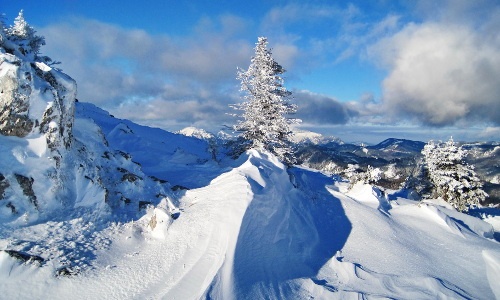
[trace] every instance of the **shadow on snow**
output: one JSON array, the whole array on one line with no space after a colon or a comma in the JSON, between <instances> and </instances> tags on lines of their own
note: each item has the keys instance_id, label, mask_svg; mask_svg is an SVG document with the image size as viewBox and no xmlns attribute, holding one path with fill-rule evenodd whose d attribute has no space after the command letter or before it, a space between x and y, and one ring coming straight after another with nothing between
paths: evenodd
<instances>
[{"instance_id":1,"label":"shadow on snow","mask_svg":"<svg viewBox=\"0 0 500 300\"><path fill-rule=\"evenodd\" d=\"M342 249L351 231L352 227L339 200L326 190L326 186L332 183L332 179L320 173L297 168L290 169L288 174L270 163L259 169L262 177L266 179L266 186L262 186L254 181L250 181L254 194L254 198L244 215L235 251L234 266L234 284L236 295L240 297L262 296L271 293L279 298L293 293L293 285L285 283L289 280L315 277L320 269L337 251ZM288 175L295 182L294 186L290 181Z\"/></svg>"}]
</instances>

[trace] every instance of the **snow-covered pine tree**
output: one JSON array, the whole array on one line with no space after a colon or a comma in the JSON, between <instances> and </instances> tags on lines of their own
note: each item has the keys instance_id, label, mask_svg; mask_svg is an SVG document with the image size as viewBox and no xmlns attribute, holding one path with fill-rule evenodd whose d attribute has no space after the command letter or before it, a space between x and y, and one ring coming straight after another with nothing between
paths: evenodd
<instances>
[{"instance_id":1,"label":"snow-covered pine tree","mask_svg":"<svg viewBox=\"0 0 500 300\"><path fill-rule=\"evenodd\" d=\"M406 178L403 189L410 191L411 199L427 199L432 198L433 189L433 185L430 181L429 171L426 165L423 157L415 157L413 162L414 167L411 171L410 169L409 176Z\"/></svg>"},{"instance_id":2,"label":"snow-covered pine tree","mask_svg":"<svg viewBox=\"0 0 500 300\"><path fill-rule=\"evenodd\" d=\"M364 181L365 183L370 184L375 184L380 180L382 175L382 171L378 168L374 168L370 165L367 166L367 171L365 172Z\"/></svg>"},{"instance_id":3,"label":"snow-covered pine tree","mask_svg":"<svg viewBox=\"0 0 500 300\"><path fill-rule=\"evenodd\" d=\"M430 180L434 186L433 189L433 197L440 197L449 203L459 211L467 211L469 207L477 206L481 202L488 196L482 189L482 183L474 171L474 167L464 162L464 158L468 155L467 150L461 146L457 146L451 137L450 140L444 143L435 143L432 141L425 145L422 151Z\"/></svg>"},{"instance_id":4,"label":"snow-covered pine tree","mask_svg":"<svg viewBox=\"0 0 500 300\"><path fill-rule=\"evenodd\" d=\"M286 70L273 59L271 50L267 48L268 41L266 37L259 37L255 48L255 55L251 60L251 64L247 70L239 70L237 78L241 81L241 91L245 93L243 103L231 106L234 108L243 111L242 118L234 127L235 130L241 132L240 137L246 142L242 143L242 148L264 148L275 154L278 158L287 164L292 164L295 160L290 144L291 131L290 124L299 123L298 119L287 118L286 115L295 113L297 108L289 100L292 93L283 86L284 80L280 76Z\"/></svg>"},{"instance_id":5,"label":"snow-covered pine tree","mask_svg":"<svg viewBox=\"0 0 500 300\"><path fill-rule=\"evenodd\" d=\"M41 46L45 44L45 40L43 36L39 36L35 34L36 32L33 27L28 24L24 17L23 10L21 10L18 15L15 19L13 25L6 29L7 39L18 46L16 48L11 50L19 51L22 55L31 60L35 60L40 51Z\"/></svg>"}]
</instances>

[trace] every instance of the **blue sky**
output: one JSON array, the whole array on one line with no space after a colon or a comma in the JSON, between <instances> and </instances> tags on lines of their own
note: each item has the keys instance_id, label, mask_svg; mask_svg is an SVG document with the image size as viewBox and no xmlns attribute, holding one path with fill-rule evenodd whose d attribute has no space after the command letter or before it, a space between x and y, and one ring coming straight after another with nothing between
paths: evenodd
<instances>
[{"instance_id":1,"label":"blue sky","mask_svg":"<svg viewBox=\"0 0 500 300\"><path fill-rule=\"evenodd\" d=\"M131 119L139 123L175 131L187 126L196 126L215 132L235 122L229 105L240 101L239 84L235 78L237 67L247 68L258 36L267 36L275 58L286 69L285 84L294 94L294 102L300 107L297 116L303 120L301 128L339 137L346 141L380 142L388 136L421 140L446 139L451 135L457 140L500 140L500 5L495 0L345 1L99 1L48 1L7 1L0 8L6 17L5 22L10 25L20 9L24 9L25 19L47 40L42 53L62 62L60 68L77 80L79 100L94 103L118 117Z\"/></svg>"}]
</instances>

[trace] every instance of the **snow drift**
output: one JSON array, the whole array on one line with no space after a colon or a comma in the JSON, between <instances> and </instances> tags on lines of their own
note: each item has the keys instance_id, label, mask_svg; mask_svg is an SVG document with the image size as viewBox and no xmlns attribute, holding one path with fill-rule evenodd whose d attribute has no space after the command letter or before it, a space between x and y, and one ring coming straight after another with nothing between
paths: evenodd
<instances>
[{"instance_id":1,"label":"snow drift","mask_svg":"<svg viewBox=\"0 0 500 300\"><path fill-rule=\"evenodd\" d=\"M165 212L170 198L164 198L155 209L149 208L141 218L133 222L115 223L93 231L94 244L89 242L89 255L93 255L92 267L73 277L53 277L54 266L49 260L39 267L29 262L22 263L4 253L0 256L2 260L0 287L7 298L30 298L35 297L59 299L74 298L145 299L304 299L359 298L461 298L493 299L498 293L500 246L492 237L492 226L479 219L459 213L448 206L433 202L419 203L379 192L368 185L356 185L346 195L347 183L339 182L317 171L297 167L287 170L273 155L252 150L236 161L227 161L226 172L217 176L205 186L171 194L183 213L175 222ZM51 222L23 228L24 234L34 234L42 228L52 230L47 236L54 239L60 234L54 229L64 227L76 233L85 223L83 219L74 219L71 226ZM18 290L10 287L29 285L35 288ZM152 228L151 223L153 216L162 221Z\"/></svg>"}]
</instances>

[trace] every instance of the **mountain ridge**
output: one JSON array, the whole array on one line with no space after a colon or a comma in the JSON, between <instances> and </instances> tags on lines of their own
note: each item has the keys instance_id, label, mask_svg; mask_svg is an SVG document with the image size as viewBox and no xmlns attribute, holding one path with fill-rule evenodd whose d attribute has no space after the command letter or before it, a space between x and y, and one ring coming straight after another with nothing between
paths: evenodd
<instances>
[{"instance_id":1,"label":"mountain ridge","mask_svg":"<svg viewBox=\"0 0 500 300\"><path fill-rule=\"evenodd\" d=\"M346 164L413 167L410 163L421 144L403 140L388 140L376 146L352 145L330 138L316 136L301 144L297 152L303 165L287 166L266 150L251 149L234 159L223 142L196 130L183 131L187 136L141 125L114 116L92 104L76 101L76 83L67 75L52 67L36 53L25 56L23 48L6 50L2 47L0 58L0 104L0 287L3 297L10 299L96 299L100 298L117 299L260 299L403 298L498 298L500 276L499 209L479 209L470 215L460 213L444 201L437 199L418 201L409 198L404 189L349 182L333 171ZM499 151L485 147L477 151L478 158L495 159Z\"/></svg>"}]
</instances>

